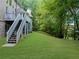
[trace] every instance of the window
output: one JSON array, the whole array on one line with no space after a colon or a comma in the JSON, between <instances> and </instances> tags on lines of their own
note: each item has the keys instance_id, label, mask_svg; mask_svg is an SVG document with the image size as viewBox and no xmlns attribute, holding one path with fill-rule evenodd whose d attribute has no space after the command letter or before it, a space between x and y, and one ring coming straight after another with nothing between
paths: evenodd
<instances>
[{"instance_id":1,"label":"window","mask_svg":"<svg viewBox=\"0 0 79 59\"><path fill-rule=\"evenodd\" d=\"M7 0L6 2L7 4L12 5L12 0Z\"/></svg>"},{"instance_id":2,"label":"window","mask_svg":"<svg viewBox=\"0 0 79 59\"><path fill-rule=\"evenodd\" d=\"M8 0L6 2L8 5Z\"/></svg>"},{"instance_id":3,"label":"window","mask_svg":"<svg viewBox=\"0 0 79 59\"><path fill-rule=\"evenodd\" d=\"M12 5L12 0L9 0L9 5Z\"/></svg>"}]
</instances>

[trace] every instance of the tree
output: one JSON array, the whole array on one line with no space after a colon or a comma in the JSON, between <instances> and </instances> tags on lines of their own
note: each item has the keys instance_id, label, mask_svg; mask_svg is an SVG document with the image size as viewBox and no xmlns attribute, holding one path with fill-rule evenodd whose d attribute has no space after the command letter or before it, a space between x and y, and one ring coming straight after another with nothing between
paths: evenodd
<instances>
[{"instance_id":1,"label":"tree","mask_svg":"<svg viewBox=\"0 0 79 59\"><path fill-rule=\"evenodd\" d=\"M70 20L73 21L74 21L74 39L75 37L75 31L78 30L79 30L79 22L78 21L79 17L79 13L78 15L79 11L79 0L22 0L18 3L21 3L19 4L23 6L22 7L26 10L28 7L32 9L33 19L33 29L35 30L39 30L44 31L55 36L60 37L58 38L63 38L64 36L64 32L65 34L64 30L65 32L65 23Z\"/></svg>"},{"instance_id":2,"label":"tree","mask_svg":"<svg viewBox=\"0 0 79 59\"><path fill-rule=\"evenodd\" d=\"M56 20L55 24L57 24L57 26L58 28L56 28L57 30L58 37L63 38L64 37L64 26L66 21L68 21L70 18L74 18L74 21L76 25L76 28L78 28L79 26L78 26L78 21L77 21L78 19L77 19L78 17L76 17L77 14L76 14L76 12L73 11L78 11L79 1L78 0L52 0L52 1L51 0L43 0L42 3L41 3L42 5L40 5L40 8L38 8L38 14L40 14L39 18L41 18L43 20L45 19L45 23L47 20L46 19L50 19L51 16L51 20L55 21ZM47 26L46 31L50 31L51 32L51 30L49 29L48 25L45 24ZM51 26L51 25L49 24L50 27L52 28L52 26L54 26L54 25ZM66 19L68 19L66 20ZM51 2L50 2L51 1ZM50 22L49 22L50 23ZM53 22L52 22L53 23ZM75 26L74 26L75 27ZM55 27L54 27L55 28ZM75 28L74 28L75 29ZM48 29L48 30L47 29ZM75 30L74 30L75 31ZM75 32L74 32L75 33ZM74 34L75 35L75 34Z\"/></svg>"},{"instance_id":3,"label":"tree","mask_svg":"<svg viewBox=\"0 0 79 59\"><path fill-rule=\"evenodd\" d=\"M38 2L37 0L18 0L18 4L25 10L27 10L29 7L32 11L32 15L33 15L32 19L33 23L33 29L34 31L38 30L39 25L38 27L38 21L36 19L36 10Z\"/></svg>"}]
</instances>

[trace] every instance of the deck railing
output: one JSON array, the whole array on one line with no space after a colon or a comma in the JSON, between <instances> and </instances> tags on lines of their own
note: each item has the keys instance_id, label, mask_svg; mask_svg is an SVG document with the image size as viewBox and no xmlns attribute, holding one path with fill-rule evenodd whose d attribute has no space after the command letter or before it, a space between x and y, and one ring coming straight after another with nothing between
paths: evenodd
<instances>
[{"instance_id":1,"label":"deck railing","mask_svg":"<svg viewBox=\"0 0 79 59\"><path fill-rule=\"evenodd\" d=\"M26 21L25 16L26 18L25 14L22 18L22 21L17 32L16 37L16 41L18 42L20 38L20 37L23 33L23 30L26 24L27 19Z\"/></svg>"},{"instance_id":2,"label":"deck railing","mask_svg":"<svg viewBox=\"0 0 79 59\"><path fill-rule=\"evenodd\" d=\"M25 16L28 16L24 18L28 21L27 27L28 27L27 31L28 29L28 32L32 32L32 19L27 15Z\"/></svg>"},{"instance_id":3,"label":"deck railing","mask_svg":"<svg viewBox=\"0 0 79 59\"><path fill-rule=\"evenodd\" d=\"M16 33L16 40L17 42L16 43L18 43L19 40L21 36L23 34L23 31L25 31L25 34L27 33L28 34L29 31L32 31L32 21L30 17L24 13L21 13L17 15L16 19L14 20L13 24L11 26L9 29L7 33L7 43L11 36L15 30L20 20L21 20L21 22L19 26L19 27ZM26 29L27 29L27 32ZM28 22L28 23L27 23ZM29 24L30 24L30 25ZM28 26L29 25L29 26ZM28 27L29 27L29 28ZM25 29L24 29L25 28Z\"/></svg>"}]
</instances>

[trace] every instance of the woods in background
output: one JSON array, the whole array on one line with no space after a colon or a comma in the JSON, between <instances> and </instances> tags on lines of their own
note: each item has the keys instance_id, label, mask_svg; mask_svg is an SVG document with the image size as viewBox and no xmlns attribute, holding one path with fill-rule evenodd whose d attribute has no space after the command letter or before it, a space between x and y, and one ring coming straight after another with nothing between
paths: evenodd
<instances>
[{"instance_id":1,"label":"woods in background","mask_svg":"<svg viewBox=\"0 0 79 59\"><path fill-rule=\"evenodd\" d=\"M62 38L67 37L69 36L74 38L74 41L78 35L77 36L79 29L79 0L39 0L41 1L37 0L18 0L19 4L22 5L22 9L23 7L26 11L27 8L31 8L33 16L33 30L36 31L43 31L48 33L56 37Z\"/></svg>"}]
</instances>

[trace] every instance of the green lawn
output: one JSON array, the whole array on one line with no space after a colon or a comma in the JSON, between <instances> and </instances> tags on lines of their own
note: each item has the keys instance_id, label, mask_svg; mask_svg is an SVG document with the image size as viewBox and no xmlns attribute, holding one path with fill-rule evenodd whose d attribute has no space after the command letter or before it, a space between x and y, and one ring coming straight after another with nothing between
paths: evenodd
<instances>
[{"instance_id":1,"label":"green lawn","mask_svg":"<svg viewBox=\"0 0 79 59\"><path fill-rule=\"evenodd\" d=\"M5 42L5 38L0 38L0 59L79 59L79 41L69 40L65 40L56 38L48 35L44 33L34 32L25 37L21 39L21 40L17 46L12 48L3 48L2 46Z\"/></svg>"}]
</instances>

